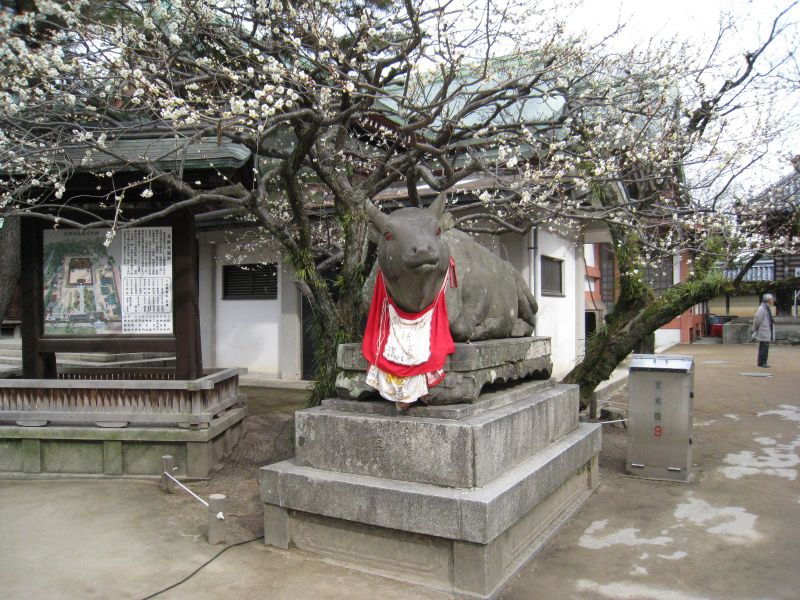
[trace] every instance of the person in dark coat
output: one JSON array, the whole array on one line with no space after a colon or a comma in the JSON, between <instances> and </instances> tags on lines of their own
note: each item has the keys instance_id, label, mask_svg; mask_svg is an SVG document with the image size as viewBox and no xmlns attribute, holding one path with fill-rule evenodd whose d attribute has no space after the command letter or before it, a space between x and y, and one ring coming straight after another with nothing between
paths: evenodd
<instances>
[{"instance_id":1,"label":"person in dark coat","mask_svg":"<svg viewBox=\"0 0 800 600\"><path fill-rule=\"evenodd\" d=\"M762 300L755 314L753 325L753 338L759 342L758 357L758 366L764 368L771 368L767 363L770 343L774 338L774 319L770 307L773 303L773 296L768 293L763 295Z\"/></svg>"}]
</instances>

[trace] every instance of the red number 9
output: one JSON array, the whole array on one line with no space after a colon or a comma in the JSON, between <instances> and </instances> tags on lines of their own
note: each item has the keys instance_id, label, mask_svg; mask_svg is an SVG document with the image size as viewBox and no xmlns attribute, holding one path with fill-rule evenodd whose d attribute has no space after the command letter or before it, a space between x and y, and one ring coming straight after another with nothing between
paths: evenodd
<instances>
[{"instance_id":1,"label":"red number 9","mask_svg":"<svg viewBox=\"0 0 800 600\"><path fill-rule=\"evenodd\" d=\"M662 430L661 426L655 426L654 431L656 437L660 437L662 434Z\"/></svg>"}]
</instances>

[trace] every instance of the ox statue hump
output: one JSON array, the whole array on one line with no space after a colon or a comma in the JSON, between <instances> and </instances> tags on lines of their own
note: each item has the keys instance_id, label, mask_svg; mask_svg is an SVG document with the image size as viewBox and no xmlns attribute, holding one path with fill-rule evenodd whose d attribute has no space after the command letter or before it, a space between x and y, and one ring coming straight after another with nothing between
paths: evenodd
<instances>
[{"instance_id":1,"label":"ox statue hump","mask_svg":"<svg viewBox=\"0 0 800 600\"><path fill-rule=\"evenodd\" d=\"M378 245L378 262L365 286L365 294L371 295L379 266L387 293L399 308L409 313L420 313L433 303L441 289L452 260L455 268L455 279L446 288L445 295L450 331L454 342L462 342L528 336L533 333L537 303L529 288L520 275L511 265L474 241L468 234L452 228L452 215L444 212L445 196L441 193L428 209L404 208L387 215L369 202L367 208L370 221L370 239Z\"/></svg>"}]
</instances>

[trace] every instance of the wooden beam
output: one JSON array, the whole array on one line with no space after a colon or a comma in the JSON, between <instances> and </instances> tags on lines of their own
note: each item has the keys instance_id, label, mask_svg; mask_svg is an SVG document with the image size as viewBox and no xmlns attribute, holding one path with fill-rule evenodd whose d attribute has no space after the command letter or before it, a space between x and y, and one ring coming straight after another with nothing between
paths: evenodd
<instances>
[{"instance_id":1,"label":"wooden beam","mask_svg":"<svg viewBox=\"0 0 800 600\"><path fill-rule=\"evenodd\" d=\"M83 352L90 353L94 352L115 353L142 352L154 352L167 353L176 352L176 340L174 336L135 336L129 335L123 336L104 335L95 337L49 336L40 338L37 343L38 352Z\"/></svg>"},{"instance_id":2,"label":"wooden beam","mask_svg":"<svg viewBox=\"0 0 800 600\"><path fill-rule=\"evenodd\" d=\"M57 377L55 354L51 352L43 352L38 346L38 341L44 332L43 246L43 221L32 217L21 217L21 291L23 311L22 322L22 343L23 377L31 379L53 379Z\"/></svg>"},{"instance_id":3,"label":"wooden beam","mask_svg":"<svg viewBox=\"0 0 800 600\"><path fill-rule=\"evenodd\" d=\"M193 215L189 210L176 213L173 224L173 275L174 327L176 346L176 378L192 380L203 376L199 317L199 289L198 248Z\"/></svg>"}]
</instances>

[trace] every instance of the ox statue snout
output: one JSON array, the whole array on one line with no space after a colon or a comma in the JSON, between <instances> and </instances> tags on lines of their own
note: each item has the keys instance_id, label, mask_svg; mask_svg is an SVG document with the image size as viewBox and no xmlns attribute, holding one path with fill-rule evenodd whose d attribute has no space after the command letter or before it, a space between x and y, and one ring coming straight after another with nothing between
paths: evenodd
<instances>
[{"instance_id":1,"label":"ox statue snout","mask_svg":"<svg viewBox=\"0 0 800 600\"><path fill-rule=\"evenodd\" d=\"M441 258L439 250L431 244L422 244L424 245L410 247L403 255L403 263L405 268L415 273L423 273L435 270Z\"/></svg>"}]
</instances>

